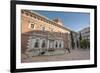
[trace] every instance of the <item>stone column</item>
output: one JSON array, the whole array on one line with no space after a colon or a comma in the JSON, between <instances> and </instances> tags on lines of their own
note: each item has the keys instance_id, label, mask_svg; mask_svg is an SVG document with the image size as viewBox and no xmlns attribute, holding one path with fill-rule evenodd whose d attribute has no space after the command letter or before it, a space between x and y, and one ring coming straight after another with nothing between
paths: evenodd
<instances>
[{"instance_id":1,"label":"stone column","mask_svg":"<svg viewBox=\"0 0 100 73\"><path fill-rule=\"evenodd\" d=\"M55 44L56 46L56 40L54 40L54 49L56 49Z\"/></svg>"},{"instance_id":2,"label":"stone column","mask_svg":"<svg viewBox=\"0 0 100 73\"><path fill-rule=\"evenodd\" d=\"M47 49L49 49L49 40L47 40Z\"/></svg>"},{"instance_id":3,"label":"stone column","mask_svg":"<svg viewBox=\"0 0 100 73\"><path fill-rule=\"evenodd\" d=\"M63 50L64 46L64 43L62 39L61 43L61 47Z\"/></svg>"},{"instance_id":4,"label":"stone column","mask_svg":"<svg viewBox=\"0 0 100 73\"><path fill-rule=\"evenodd\" d=\"M41 48L42 44L42 39L40 39L39 42L39 48Z\"/></svg>"},{"instance_id":5,"label":"stone column","mask_svg":"<svg viewBox=\"0 0 100 73\"><path fill-rule=\"evenodd\" d=\"M58 41L57 48L59 48L60 41L58 39L57 43Z\"/></svg>"}]
</instances>

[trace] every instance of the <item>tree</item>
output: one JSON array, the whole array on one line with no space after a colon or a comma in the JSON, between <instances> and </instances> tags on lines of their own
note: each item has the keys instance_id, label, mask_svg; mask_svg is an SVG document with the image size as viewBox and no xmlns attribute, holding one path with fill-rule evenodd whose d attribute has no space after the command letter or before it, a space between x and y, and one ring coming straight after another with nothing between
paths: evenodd
<instances>
[{"instance_id":1,"label":"tree","mask_svg":"<svg viewBox=\"0 0 100 73\"><path fill-rule=\"evenodd\" d=\"M79 40L80 48L82 48L81 45L82 36L81 35L81 31L79 34Z\"/></svg>"},{"instance_id":2,"label":"tree","mask_svg":"<svg viewBox=\"0 0 100 73\"><path fill-rule=\"evenodd\" d=\"M85 40L81 40L80 44L81 48L85 49L90 48L90 42L88 40L84 39Z\"/></svg>"},{"instance_id":3,"label":"tree","mask_svg":"<svg viewBox=\"0 0 100 73\"><path fill-rule=\"evenodd\" d=\"M75 45L73 36L73 32L71 30L71 41L72 49L74 49L74 45Z\"/></svg>"},{"instance_id":4,"label":"tree","mask_svg":"<svg viewBox=\"0 0 100 73\"><path fill-rule=\"evenodd\" d=\"M79 33L80 36L79 37L80 42L82 39L81 33Z\"/></svg>"},{"instance_id":5,"label":"tree","mask_svg":"<svg viewBox=\"0 0 100 73\"><path fill-rule=\"evenodd\" d=\"M77 39L77 47L79 47L79 43Z\"/></svg>"}]
</instances>

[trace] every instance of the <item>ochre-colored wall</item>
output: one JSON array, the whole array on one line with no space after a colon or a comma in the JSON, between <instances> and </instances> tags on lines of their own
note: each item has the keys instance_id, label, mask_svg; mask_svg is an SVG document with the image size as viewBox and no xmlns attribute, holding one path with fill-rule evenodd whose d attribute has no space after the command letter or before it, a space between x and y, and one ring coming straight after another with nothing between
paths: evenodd
<instances>
[{"instance_id":1,"label":"ochre-colored wall","mask_svg":"<svg viewBox=\"0 0 100 73\"><path fill-rule=\"evenodd\" d=\"M53 31L56 32L66 33L70 33L70 31L65 29L61 28L62 26L60 24L61 27L56 26L56 25L45 22L41 20L35 19L36 18L29 16L31 15L26 15L25 13L21 13L21 24L22 28L21 26L22 32L23 33L30 31L33 31L29 28L30 20L34 23L35 23L35 29L33 30L41 30L41 27L45 27L45 31L51 31L52 27L53 29ZM35 16L37 15L32 14ZM28 12L27 11L27 13L28 13ZM30 14L30 13L29 12L29 14ZM59 25L59 24L58 23L58 25Z\"/></svg>"},{"instance_id":2,"label":"ochre-colored wall","mask_svg":"<svg viewBox=\"0 0 100 73\"><path fill-rule=\"evenodd\" d=\"M25 52L26 48L27 50L27 45L29 37L30 34L31 36L31 33L29 32L36 33L43 35L49 35L47 34L51 32L51 28L53 28L53 33L52 31L53 35L53 36L63 38L64 44L64 48L68 48L68 43L70 43L68 39L69 37L68 36L70 33L70 31L66 29L63 29L61 25L60 26L60 27L56 25L51 24L43 21L41 21L45 19L44 18L41 20L35 19L35 18L30 16L30 15L26 15L26 14L22 12L21 15L21 34L22 32L21 40L21 44L22 52ZM33 30L29 28L30 21L31 19L31 22L35 23L35 25L34 28L35 26L34 30ZM45 32L43 32L41 31L41 27L45 27ZM31 15L35 16L34 14Z\"/></svg>"}]
</instances>

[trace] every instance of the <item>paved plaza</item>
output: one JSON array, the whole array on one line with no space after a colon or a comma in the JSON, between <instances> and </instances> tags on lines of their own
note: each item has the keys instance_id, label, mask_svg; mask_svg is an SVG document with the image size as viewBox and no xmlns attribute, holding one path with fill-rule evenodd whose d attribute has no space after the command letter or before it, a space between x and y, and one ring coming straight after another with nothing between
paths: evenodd
<instances>
[{"instance_id":1,"label":"paved plaza","mask_svg":"<svg viewBox=\"0 0 100 73\"><path fill-rule=\"evenodd\" d=\"M22 58L22 63L36 62L41 62L54 61L62 61L75 60L89 60L90 58L90 50L86 50L79 49L75 50L71 50L70 54L68 51L67 52L66 50L64 54L56 55L46 55L48 56L44 55L39 56L35 56L28 58L30 57L24 58ZM22 56L23 56L23 55L22 54Z\"/></svg>"}]
</instances>

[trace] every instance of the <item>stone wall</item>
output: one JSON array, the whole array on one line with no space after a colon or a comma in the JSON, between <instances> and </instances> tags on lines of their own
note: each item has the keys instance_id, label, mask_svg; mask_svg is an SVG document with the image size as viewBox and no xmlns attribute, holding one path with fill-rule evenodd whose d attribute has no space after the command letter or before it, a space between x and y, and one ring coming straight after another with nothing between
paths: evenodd
<instances>
[{"instance_id":1,"label":"stone wall","mask_svg":"<svg viewBox=\"0 0 100 73\"><path fill-rule=\"evenodd\" d=\"M28 47L28 41L30 36L35 37L33 36L38 37L42 37L47 39L51 39L50 38L54 40L59 40L59 38L64 42L64 46L63 49L68 48L70 48L70 43L69 45L70 41L69 38L71 37L67 37L70 35L70 30L66 28L62 25L60 25L56 23L53 21L49 20L44 17L37 15L36 13L25 10L22 10L21 13L21 46L22 52L24 52L28 49L27 45ZM43 26L45 28L43 31ZM32 27L31 29L31 25L33 25Z\"/></svg>"},{"instance_id":2,"label":"stone wall","mask_svg":"<svg viewBox=\"0 0 100 73\"><path fill-rule=\"evenodd\" d=\"M62 40L64 43L63 47L64 45L63 49L68 48L70 47L68 45L70 41L68 39L68 34L67 33L63 33L63 34L55 32L51 33L47 31L44 32L40 31L35 31L31 32L23 33L21 37L21 40L22 44L21 42L22 47L20 48L24 49L21 51L23 52L27 49L29 48L27 48L28 44L29 37L34 37L39 38L37 37L41 38L45 39L43 38L47 39L58 40Z\"/></svg>"}]
</instances>

